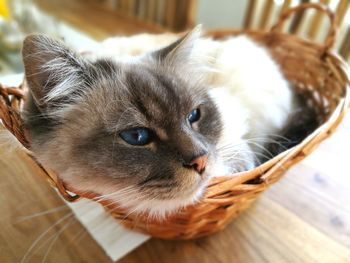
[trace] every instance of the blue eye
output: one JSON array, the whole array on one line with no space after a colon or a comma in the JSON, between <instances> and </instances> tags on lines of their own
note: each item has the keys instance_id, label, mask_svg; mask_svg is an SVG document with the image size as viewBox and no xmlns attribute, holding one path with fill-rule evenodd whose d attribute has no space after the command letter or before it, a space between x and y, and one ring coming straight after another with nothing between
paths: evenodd
<instances>
[{"instance_id":1,"label":"blue eye","mask_svg":"<svg viewBox=\"0 0 350 263\"><path fill-rule=\"evenodd\" d=\"M199 120L200 116L200 112L198 108L193 110L192 110L187 117L188 120L190 124L191 124Z\"/></svg>"},{"instance_id":2,"label":"blue eye","mask_svg":"<svg viewBox=\"0 0 350 263\"><path fill-rule=\"evenodd\" d=\"M142 146L148 144L151 140L151 133L149 129L145 128L134 128L127 130L123 131L120 133L120 137L126 142L131 145L140 146Z\"/></svg>"}]
</instances>

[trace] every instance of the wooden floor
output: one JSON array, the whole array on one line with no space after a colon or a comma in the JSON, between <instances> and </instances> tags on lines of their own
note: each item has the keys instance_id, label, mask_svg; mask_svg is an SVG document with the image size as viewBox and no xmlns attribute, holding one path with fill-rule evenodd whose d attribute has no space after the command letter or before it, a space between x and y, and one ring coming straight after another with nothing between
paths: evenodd
<instances>
[{"instance_id":1,"label":"wooden floor","mask_svg":"<svg viewBox=\"0 0 350 263\"><path fill-rule=\"evenodd\" d=\"M350 173L348 168L350 143L350 114L332 138L326 141L309 157L300 164L291 169L282 180L267 190L253 207L243 214L223 231L212 236L194 241L165 241L152 239L122 259L121 263L146 262L230 262L247 263L274 262L278 263L289 262L316 262L335 263L350 262ZM41 262L46 256L46 262L72 263L79 262L111 262L105 254L74 217L70 217L70 211L41 176L39 170L28 161L24 161L25 156L15 151L9 152L7 147L2 147L0 153L0 212L0 262L19 262L27 253L26 262ZM39 242L35 241L42 236Z\"/></svg>"},{"instance_id":2,"label":"wooden floor","mask_svg":"<svg viewBox=\"0 0 350 263\"><path fill-rule=\"evenodd\" d=\"M25 155L16 151L9 151L7 146L2 145L0 152L0 230L0 262L19 262L23 259L28 259L24 262L41 262L48 251L46 262L109 262L108 258L80 224L71 214L68 208L56 193L40 175L40 172L29 158ZM43 239L37 239L42 235ZM29 249L33 244L33 250ZM25 256L28 251L28 258ZM49 248L52 243L52 249ZM36 240L40 241L35 244Z\"/></svg>"},{"instance_id":3,"label":"wooden floor","mask_svg":"<svg viewBox=\"0 0 350 263\"><path fill-rule=\"evenodd\" d=\"M274 262L278 263L289 262L308 262L341 263L350 262L350 173L349 169L350 129L350 113L336 133L319 147L312 155L289 171L284 178L265 192L253 207L243 214L223 231L215 235L194 241L165 241L152 239L122 259L121 263L146 262L185 262L225 262L247 263ZM19 262L24 256L27 262L57 262L61 263L92 262L111 262L93 239L86 233L78 221L69 216L70 211L41 176L39 171L29 162L23 162L24 156L16 151L10 153L7 147L2 146L0 152L0 262ZM112 33L112 26L106 20L84 13L85 17L94 17L95 21L103 21L95 27L92 22L84 22L83 18L61 10L57 7L55 12L67 21L98 37ZM79 6L75 6L74 13L79 14ZM48 5L47 9L54 9ZM96 10L90 13L96 14ZM40 241L35 243L41 237Z\"/></svg>"}]
</instances>

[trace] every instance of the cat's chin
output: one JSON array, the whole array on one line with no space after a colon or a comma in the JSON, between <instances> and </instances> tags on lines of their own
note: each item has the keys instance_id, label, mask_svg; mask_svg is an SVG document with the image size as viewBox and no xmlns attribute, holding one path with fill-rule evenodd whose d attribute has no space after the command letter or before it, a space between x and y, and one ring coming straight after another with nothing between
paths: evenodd
<instances>
[{"instance_id":1,"label":"cat's chin","mask_svg":"<svg viewBox=\"0 0 350 263\"><path fill-rule=\"evenodd\" d=\"M186 207L194 204L200 201L211 177L211 172L213 170L209 167L202 175L200 175L194 172L184 174L186 178L195 177L199 177L202 179L193 181L186 187L182 187L177 189L173 189L161 196L158 194L143 192L136 188L138 187L113 184L110 178L104 177L94 177L93 179L85 180L78 176L72 176L73 171L62 172L61 175L63 180L68 188L77 193L95 193L98 197L95 199L107 200L112 203L116 204L123 209L125 209L127 214L131 216L145 215L151 219L163 220L175 214ZM70 187L70 186L78 185L80 187Z\"/></svg>"},{"instance_id":2,"label":"cat's chin","mask_svg":"<svg viewBox=\"0 0 350 263\"><path fill-rule=\"evenodd\" d=\"M208 162L207 168L201 176L195 172L189 172L185 173L185 178L198 177L202 179L193 181L185 188L179 189L174 189L161 197L154 195L148 195L144 193L144 198L141 198L142 193L132 187L118 185L111 183L110 178L104 177L94 177L94 179L84 180L77 176L72 176L72 171L65 173L60 173L68 180L64 180L67 185L78 185L80 186L77 192L91 192L98 193L102 199L108 199L112 202L117 204L122 208L126 210L127 214L132 216L145 215L151 219L164 220L180 211L188 206L194 205L200 201L211 178L221 176L232 174L233 168L225 164L224 161L219 158L215 158Z\"/></svg>"},{"instance_id":3,"label":"cat's chin","mask_svg":"<svg viewBox=\"0 0 350 263\"><path fill-rule=\"evenodd\" d=\"M201 184L191 191L187 191L187 193L183 192L176 197L171 198L157 199L143 200L132 207L127 210L135 211L136 214L142 214L147 215L150 219L163 220L179 212L187 207L195 204L200 202L205 192L206 187L208 183L207 181Z\"/></svg>"},{"instance_id":4,"label":"cat's chin","mask_svg":"<svg viewBox=\"0 0 350 263\"><path fill-rule=\"evenodd\" d=\"M160 221L165 220L175 214L179 212L187 207L195 204L200 201L203 195L205 187L202 187L189 196L182 196L177 198L165 199L146 199L140 200L126 204L121 205L127 212L131 216L146 216L150 220L155 220ZM119 200L111 200L117 202Z\"/></svg>"},{"instance_id":5,"label":"cat's chin","mask_svg":"<svg viewBox=\"0 0 350 263\"><path fill-rule=\"evenodd\" d=\"M175 214L189 206L194 205L199 202L202 198L205 192L206 187L210 179L216 176L230 175L230 172L232 172L232 168L229 167L218 161L216 164L210 166L202 176L202 177L207 179L202 180L198 185L194 186L194 189L189 189L185 192L181 192L182 195L174 198L154 199L150 199L140 200L134 203L130 203L125 207L128 211L132 211L133 214L141 214L146 215L149 219L164 220L169 217Z\"/></svg>"}]
</instances>

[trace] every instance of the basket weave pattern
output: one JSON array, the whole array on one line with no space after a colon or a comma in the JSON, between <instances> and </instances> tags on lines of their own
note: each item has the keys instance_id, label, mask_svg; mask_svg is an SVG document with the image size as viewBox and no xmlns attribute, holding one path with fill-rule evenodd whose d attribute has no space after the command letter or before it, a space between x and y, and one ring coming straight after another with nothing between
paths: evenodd
<instances>
[{"instance_id":1,"label":"basket weave pattern","mask_svg":"<svg viewBox=\"0 0 350 263\"><path fill-rule=\"evenodd\" d=\"M348 107L350 99L349 86L349 70L346 63L330 51L335 39L336 27L334 14L324 6L317 4L304 4L289 10L283 14L277 24L268 32L253 31L219 30L206 33L218 39L233 35L246 34L268 49L281 68L285 76L294 87L296 92L302 94L317 111L319 120L322 125L298 145L282 153L251 171L245 172L231 176L212 179L203 199L200 203L191 206L162 222L150 219L146 216L129 214L108 200L100 201L110 213L127 227L158 237L168 239L189 239L207 235L216 232L223 228L242 211L249 207L254 200L270 185L276 182L289 167L297 163L311 153L314 148L327 137L331 135L342 119ZM313 43L294 36L279 32L285 21L291 15L309 8L316 9L327 14L331 21L331 26L324 45ZM27 148L30 156L30 144L21 120L20 111L26 92L24 84L17 88L0 85L0 117L5 127ZM44 171L50 181L68 201L75 201L82 197L93 199L99 197L91 193L73 196L67 192L63 182L58 179L54 172L45 169L39 164Z\"/></svg>"}]
</instances>

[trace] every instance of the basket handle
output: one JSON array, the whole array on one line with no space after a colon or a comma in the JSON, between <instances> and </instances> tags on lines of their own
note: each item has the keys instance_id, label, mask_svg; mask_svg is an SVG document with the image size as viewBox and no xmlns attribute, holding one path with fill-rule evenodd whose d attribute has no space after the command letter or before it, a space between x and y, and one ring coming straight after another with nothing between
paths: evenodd
<instances>
[{"instance_id":1,"label":"basket handle","mask_svg":"<svg viewBox=\"0 0 350 263\"><path fill-rule=\"evenodd\" d=\"M279 19L276 24L272 26L270 31L272 32L276 32L280 30L287 19L292 15L299 12L302 12L308 9L315 9L327 15L330 21L330 28L326 37L324 45L324 51L325 53L331 49L335 41L336 34L337 32L337 28L336 17L333 11L328 8L328 6L322 4L316 3L305 3L289 9L284 12L284 13L280 15Z\"/></svg>"}]
</instances>

